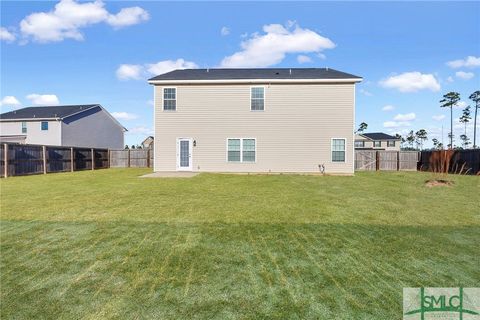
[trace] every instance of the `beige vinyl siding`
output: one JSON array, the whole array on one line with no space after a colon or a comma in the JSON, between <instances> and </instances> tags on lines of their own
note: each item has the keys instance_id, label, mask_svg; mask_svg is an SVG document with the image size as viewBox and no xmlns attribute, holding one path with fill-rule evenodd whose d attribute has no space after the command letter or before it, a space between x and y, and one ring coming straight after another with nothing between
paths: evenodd
<instances>
[{"instance_id":1,"label":"beige vinyl siding","mask_svg":"<svg viewBox=\"0 0 480 320\"><path fill-rule=\"evenodd\" d=\"M354 84L265 84L265 111L250 111L250 85L242 84L230 84L226 85L177 85L177 111L163 111L162 86L155 86L155 171L176 171L176 138L192 138L197 142L192 151L193 171L226 172L319 172L318 164L325 164L327 173L353 173ZM256 138L256 163L237 163L227 162L227 138ZM331 143L333 138L346 138L346 163L331 162Z\"/></svg>"},{"instance_id":2,"label":"beige vinyl siding","mask_svg":"<svg viewBox=\"0 0 480 320\"><path fill-rule=\"evenodd\" d=\"M400 151L400 141L395 141L395 146L393 147L389 147L387 143L387 140L381 140L381 146L379 147L374 147L374 144L372 140L368 140L363 138L364 139L355 139L358 141L365 141L365 144L363 148L367 148L377 150L396 151Z\"/></svg>"},{"instance_id":3,"label":"beige vinyl siding","mask_svg":"<svg viewBox=\"0 0 480 320\"><path fill-rule=\"evenodd\" d=\"M22 135L26 136L24 143L29 144L35 144L52 145L56 146L61 145L61 131L62 127L60 121L50 120L31 120L25 121L26 123L27 132L22 134L22 121L11 120L13 121L6 121L0 123L0 136L18 135ZM41 130L41 122L48 122L48 130Z\"/></svg>"}]
</instances>

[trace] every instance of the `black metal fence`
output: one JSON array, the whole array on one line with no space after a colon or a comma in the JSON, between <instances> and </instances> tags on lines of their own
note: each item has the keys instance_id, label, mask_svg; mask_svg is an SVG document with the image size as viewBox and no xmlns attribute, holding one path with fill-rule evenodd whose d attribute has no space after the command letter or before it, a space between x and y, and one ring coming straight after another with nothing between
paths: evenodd
<instances>
[{"instance_id":1,"label":"black metal fence","mask_svg":"<svg viewBox=\"0 0 480 320\"><path fill-rule=\"evenodd\" d=\"M83 170L92 170L105 168L109 167L109 149L86 148L34 145L12 144L5 143L0 145L0 177L36 174L43 174L57 172L63 172Z\"/></svg>"}]
</instances>

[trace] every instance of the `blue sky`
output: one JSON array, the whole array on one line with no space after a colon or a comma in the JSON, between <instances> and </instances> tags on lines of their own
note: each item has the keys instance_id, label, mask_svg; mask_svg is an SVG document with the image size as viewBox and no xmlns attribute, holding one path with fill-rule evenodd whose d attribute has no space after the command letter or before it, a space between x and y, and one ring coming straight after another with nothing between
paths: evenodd
<instances>
[{"instance_id":1,"label":"blue sky","mask_svg":"<svg viewBox=\"0 0 480 320\"><path fill-rule=\"evenodd\" d=\"M455 118L460 117L462 105L471 104L467 97L480 87L480 29L478 25L480 2L304 2L300 3L278 2L176 2L79 2L64 0L60 2L1 2L1 86L2 112L25 106L57 103L64 104L100 103L117 117L129 131L125 138L128 144L137 144L151 132L153 112L152 104L153 90L145 80L152 75L178 67L329 67L361 76L365 79L356 89L356 122L368 122L370 132L406 133L410 130L426 129L430 138L439 138L443 124L445 145L449 128L449 110L439 108L438 102L444 93L458 90L463 102L454 111ZM463 133L462 124L456 124L455 135ZM468 133L472 138L473 124L469 124Z\"/></svg>"}]
</instances>

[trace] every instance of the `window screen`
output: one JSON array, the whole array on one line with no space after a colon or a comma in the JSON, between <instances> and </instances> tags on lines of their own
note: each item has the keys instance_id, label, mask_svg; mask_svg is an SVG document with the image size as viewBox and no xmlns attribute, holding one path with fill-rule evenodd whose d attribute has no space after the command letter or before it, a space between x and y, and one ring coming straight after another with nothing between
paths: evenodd
<instances>
[{"instance_id":1,"label":"window screen","mask_svg":"<svg viewBox=\"0 0 480 320\"><path fill-rule=\"evenodd\" d=\"M345 139L333 139L332 142L332 161L335 162L345 162Z\"/></svg>"},{"instance_id":2,"label":"window screen","mask_svg":"<svg viewBox=\"0 0 480 320\"><path fill-rule=\"evenodd\" d=\"M163 91L163 109L166 110L176 110L176 88L164 88Z\"/></svg>"},{"instance_id":3,"label":"window screen","mask_svg":"<svg viewBox=\"0 0 480 320\"><path fill-rule=\"evenodd\" d=\"M264 87L252 87L251 90L251 110L254 111L263 111L264 109Z\"/></svg>"}]
</instances>

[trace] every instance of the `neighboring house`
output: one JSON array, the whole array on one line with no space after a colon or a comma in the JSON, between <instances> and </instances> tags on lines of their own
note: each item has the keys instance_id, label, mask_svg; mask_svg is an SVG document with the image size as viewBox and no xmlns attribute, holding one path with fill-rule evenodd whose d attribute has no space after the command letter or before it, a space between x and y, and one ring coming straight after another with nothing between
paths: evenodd
<instances>
[{"instance_id":1,"label":"neighboring house","mask_svg":"<svg viewBox=\"0 0 480 320\"><path fill-rule=\"evenodd\" d=\"M396 151L400 151L401 139L384 133L362 133L360 134L356 134L355 139L355 149L360 150L379 150Z\"/></svg>"},{"instance_id":2,"label":"neighboring house","mask_svg":"<svg viewBox=\"0 0 480 320\"><path fill-rule=\"evenodd\" d=\"M363 79L353 75L327 68L295 69L277 69L195 69L177 70L149 79L149 83L154 85L154 128L155 132L154 171L173 171L177 170L217 172L318 172L323 164L326 173L354 174L354 140L355 84Z\"/></svg>"},{"instance_id":3,"label":"neighboring house","mask_svg":"<svg viewBox=\"0 0 480 320\"><path fill-rule=\"evenodd\" d=\"M0 117L0 140L3 142L9 142L61 146L120 149L124 147L124 136L125 128L99 104L90 104L88 105L48 106L40 107L28 107L1 114Z\"/></svg>"},{"instance_id":4,"label":"neighboring house","mask_svg":"<svg viewBox=\"0 0 480 320\"><path fill-rule=\"evenodd\" d=\"M146 138L141 144L143 149L148 149L153 148L154 141L154 137L152 136L150 136Z\"/></svg>"}]
</instances>

